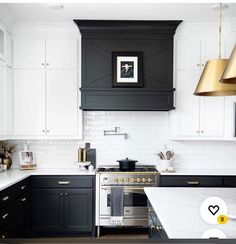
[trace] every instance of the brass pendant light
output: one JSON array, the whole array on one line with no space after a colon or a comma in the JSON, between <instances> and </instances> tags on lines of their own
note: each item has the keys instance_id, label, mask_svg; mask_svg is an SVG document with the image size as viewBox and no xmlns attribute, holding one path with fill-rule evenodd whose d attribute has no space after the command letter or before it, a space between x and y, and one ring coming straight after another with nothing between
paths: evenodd
<instances>
[{"instance_id":1,"label":"brass pendant light","mask_svg":"<svg viewBox=\"0 0 236 244\"><path fill-rule=\"evenodd\" d=\"M220 82L223 73L228 63L228 59L222 59L221 56L221 42L222 10L222 3L220 3L219 14L220 14L219 19L219 57L220 58L207 61L207 62L201 76L195 91L193 95L202 96L223 96L236 95L236 85L230 84L224 84Z\"/></svg>"},{"instance_id":2,"label":"brass pendant light","mask_svg":"<svg viewBox=\"0 0 236 244\"><path fill-rule=\"evenodd\" d=\"M225 83L232 84L236 84L236 45L235 45L231 55L229 61L223 74L221 78L220 82Z\"/></svg>"}]
</instances>

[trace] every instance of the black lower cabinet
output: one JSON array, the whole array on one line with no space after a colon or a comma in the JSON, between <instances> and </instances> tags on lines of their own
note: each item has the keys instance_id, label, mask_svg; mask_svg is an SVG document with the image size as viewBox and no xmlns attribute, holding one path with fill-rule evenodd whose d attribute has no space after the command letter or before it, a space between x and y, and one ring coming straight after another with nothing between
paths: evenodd
<instances>
[{"instance_id":1,"label":"black lower cabinet","mask_svg":"<svg viewBox=\"0 0 236 244\"><path fill-rule=\"evenodd\" d=\"M42 177L35 179L35 183L33 193L32 223L32 233L34 237L57 236L77 236L88 235L92 236L95 234L94 213L94 186L93 188L94 180L93 176L90 177L78 176L77 179L68 177L58 179L55 177ZM89 184L85 184L87 180ZM49 187L53 186L53 188Z\"/></svg>"},{"instance_id":2,"label":"black lower cabinet","mask_svg":"<svg viewBox=\"0 0 236 244\"><path fill-rule=\"evenodd\" d=\"M33 227L32 231L34 234L39 233L46 233L48 234L57 232L58 233L62 231L63 229L63 215L62 217L63 209L63 191L59 189L34 189L33 192Z\"/></svg>"},{"instance_id":3,"label":"black lower cabinet","mask_svg":"<svg viewBox=\"0 0 236 244\"><path fill-rule=\"evenodd\" d=\"M65 195L65 199L64 226L64 230L69 233L78 232L92 232L93 230L93 215L92 217L93 211L93 207L92 200L93 202L92 193L92 189L69 189L71 190L66 190Z\"/></svg>"},{"instance_id":4,"label":"black lower cabinet","mask_svg":"<svg viewBox=\"0 0 236 244\"><path fill-rule=\"evenodd\" d=\"M29 231L29 224L30 218L29 214L30 196L30 187L29 180L23 180L23 181L12 186L0 192L0 204L1 202L0 209L0 238L24 238L28 237Z\"/></svg>"},{"instance_id":5,"label":"black lower cabinet","mask_svg":"<svg viewBox=\"0 0 236 244\"><path fill-rule=\"evenodd\" d=\"M149 239L154 239L167 240L168 238L168 237L157 215L153 209L149 201L148 202L148 216L149 234Z\"/></svg>"}]
</instances>

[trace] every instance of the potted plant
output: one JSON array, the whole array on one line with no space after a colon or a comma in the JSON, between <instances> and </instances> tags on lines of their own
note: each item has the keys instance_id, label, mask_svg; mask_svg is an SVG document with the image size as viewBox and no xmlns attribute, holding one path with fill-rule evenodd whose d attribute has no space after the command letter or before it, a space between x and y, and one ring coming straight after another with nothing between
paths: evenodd
<instances>
[{"instance_id":1,"label":"potted plant","mask_svg":"<svg viewBox=\"0 0 236 244\"><path fill-rule=\"evenodd\" d=\"M11 155L14 151L15 147L15 145L11 146L9 145L3 144L1 145L0 146L0 157L2 160L2 162L1 163L7 166L7 170L8 169L11 167L12 163Z\"/></svg>"}]
</instances>

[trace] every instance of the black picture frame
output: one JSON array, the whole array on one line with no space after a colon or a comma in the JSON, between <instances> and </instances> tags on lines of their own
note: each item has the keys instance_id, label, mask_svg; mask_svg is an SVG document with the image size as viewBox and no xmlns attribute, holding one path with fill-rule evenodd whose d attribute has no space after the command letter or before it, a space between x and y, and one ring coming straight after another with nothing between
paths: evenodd
<instances>
[{"instance_id":1,"label":"black picture frame","mask_svg":"<svg viewBox=\"0 0 236 244\"><path fill-rule=\"evenodd\" d=\"M112 87L129 88L139 87L143 87L143 53L141 52L112 52Z\"/></svg>"}]
</instances>

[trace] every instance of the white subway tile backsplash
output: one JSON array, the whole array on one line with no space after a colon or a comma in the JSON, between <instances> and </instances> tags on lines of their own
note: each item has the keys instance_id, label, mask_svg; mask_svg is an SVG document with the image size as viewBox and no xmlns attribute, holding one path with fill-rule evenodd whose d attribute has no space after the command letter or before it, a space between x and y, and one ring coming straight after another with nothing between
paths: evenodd
<instances>
[{"instance_id":1,"label":"white subway tile backsplash","mask_svg":"<svg viewBox=\"0 0 236 244\"><path fill-rule=\"evenodd\" d=\"M29 145L30 150L34 151L37 163L39 168L59 168L72 167L77 158L77 150L79 146L83 147L85 142L90 142L92 147L97 148L97 160L98 164L115 164L118 159L129 157L137 160L143 164L158 164L158 158L154 154L163 148L163 145L166 144L176 152L175 163L177 167L184 168L236 168L236 142L210 141L168 141L168 112L84 112L84 140L77 141L73 140L32 140ZM103 136L103 130L112 130L115 126L120 127L122 132L128 133L129 138L125 140L123 136ZM10 141L17 144L17 152L22 150L25 141ZM18 153L14 153L13 158L14 162L13 167L17 168L19 163L18 157Z\"/></svg>"}]
</instances>

